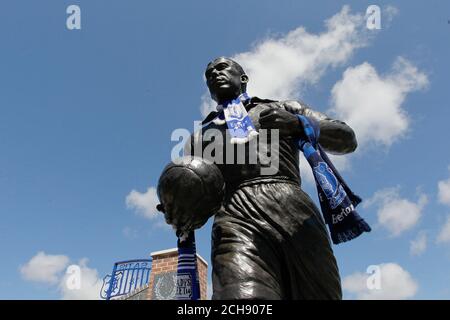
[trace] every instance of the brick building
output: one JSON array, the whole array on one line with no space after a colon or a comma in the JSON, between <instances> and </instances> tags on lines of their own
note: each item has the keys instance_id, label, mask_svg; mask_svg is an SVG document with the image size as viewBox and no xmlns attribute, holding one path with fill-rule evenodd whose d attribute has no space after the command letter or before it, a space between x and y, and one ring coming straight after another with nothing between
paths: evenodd
<instances>
[{"instance_id":1,"label":"brick building","mask_svg":"<svg viewBox=\"0 0 450 320\"><path fill-rule=\"evenodd\" d=\"M170 300L175 298L178 253L177 248L154 252L151 253L152 261L152 267L149 282L146 286L141 287L120 298L127 300ZM197 254L197 261L200 289L200 297L203 301L207 299L207 280L208 264L201 256Z\"/></svg>"}]
</instances>

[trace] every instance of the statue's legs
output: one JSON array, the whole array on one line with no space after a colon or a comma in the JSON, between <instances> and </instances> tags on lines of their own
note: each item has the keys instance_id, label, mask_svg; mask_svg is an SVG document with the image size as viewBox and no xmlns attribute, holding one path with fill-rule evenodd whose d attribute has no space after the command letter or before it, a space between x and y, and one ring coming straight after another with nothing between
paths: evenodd
<instances>
[{"instance_id":1,"label":"statue's legs","mask_svg":"<svg viewBox=\"0 0 450 320\"><path fill-rule=\"evenodd\" d=\"M309 197L297 184L284 182L249 185L238 189L227 201L224 209L215 215L212 238L213 286L213 299L341 299L341 290L339 274L326 229L317 208Z\"/></svg>"}]
</instances>

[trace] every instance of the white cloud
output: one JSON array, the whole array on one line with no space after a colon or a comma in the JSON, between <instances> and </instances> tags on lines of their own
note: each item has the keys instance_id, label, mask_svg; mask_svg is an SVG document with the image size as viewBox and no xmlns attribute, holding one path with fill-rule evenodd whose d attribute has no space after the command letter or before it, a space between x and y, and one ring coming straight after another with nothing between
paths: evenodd
<instances>
[{"instance_id":1,"label":"white cloud","mask_svg":"<svg viewBox=\"0 0 450 320\"><path fill-rule=\"evenodd\" d=\"M332 90L332 101L333 107L330 111L348 124L355 130L360 146L364 146L369 142L389 146L397 140L405 135L410 125L410 119L403 107L403 104L408 93L425 88L428 84L427 76L421 72L410 62L404 58L398 56L391 70L387 75L379 75L374 67L366 62L355 67L348 68L344 73L342 79L335 84Z\"/></svg>"},{"instance_id":2,"label":"white cloud","mask_svg":"<svg viewBox=\"0 0 450 320\"><path fill-rule=\"evenodd\" d=\"M62 271L66 268L69 262L69 258L64 255L49 255L41 251L34 256L24 265L20 267L20 272L23 278L30 281L40 282L49 284L53 284L57 283Z\"/></svg>"},{"instance_id":3,"label":"white cloud","mask_svg":"<svg viewBox=\"0 0 450 320\"><path fill-rule=\"evenodd\" d=\"M438 199L440 203L445 204L450 206L450 177L449 179L440 181L438 183ZM449 169L450 171L450 166Z\"/></svg>"},{"instance_id":4,"label":"white cloud","mask_svg":"<svg viewBox=\"0 0 450 320\"><path fill-rule=\"evenodd\" d=\"M355 50L368 45L368 34L364 25L364 14L351 14L348 6L344 6L341 11L329 19L325 21L326 30L319 34L310 33L303 27L299 27L279 37L269 37L255 44L252 50L238 54L232 57L243 66L250 79L248 86L248 93L262 98L281 99L294 99L299 96L303 86L316 83L330 67L336 67L347 62ZM202 103L201 110L203 115L207 114L214 105L206 92L202 97Z\"/></svg>"},{"instance_id":5,"label":"white cloud","mask_svg":"<svg viewBox=\"0 0 450 320\"><path fill-rule=\"evenodd\" d=\"M367 285L367 280L369 276L369 274L362 273L360 272L356 272L342 279L342 284L343 290L347 291L351 293L357 293L362 292L366 290L368 290Z\"/></svg>"},{"instance_id":6,"label":"white cloud","mask_svg":"<svg viewBox=\"0 0 450 320\"><path fill-rule=\"evenodd\" d=\"M396 263L385 263L379 265L380 275L380 289L370 289L367 284L369 277L373 277L373 275L358 272L345 277L342 282L343 288L347 292L356 296L356 299L363 300L396 300L412 298L418 292L418 284L412 277L408 271L404 270L401 266Z\"/></svg>"},{"instance_id":7,"label":"white cloud","mask_svg":"<svg viewBox=\"0 0 450 320\"><path fill-rule=\"evenodd\" d=\"M102 279L98 278L98 273L96 269L89 268L87 265L88 260L84 258L76 265L80 271L80 288L71 288L69 279L71 275L66 273L62 278L60 282L59 288L61 293L61 299L66 300L96 300L100 299L100 292L102 285Z\"/></svg>"},{"instance_id":8,"label":"white cloud","mask_svg":"<svg viewBox=\"0 0 450 320\"><path fill-rule=\"evenodd\" d=\"M126 200L126 204L128 208L135 209L138 213L147 218L152 219L158 216L158 212L156 209L157 204L159 204L159 200L157 195L156 188L150 186L145 193L141 193L135 190L133 190L127 195Z\"/></svg>"},{"instance_id":9,"label":"white cloud","mask_svg":"<svg viewBox=\"0 0 450 320\"><path fill-rule=\"evenodd\" d=\"M447 218L446 222L439 233L437 237L437 242L439 243L450 242L450 215L448 215Z\"/></svg>"},{"instance_id":10,"label":"white cloud","mask_svg":"<svg viewBox=\"0 0 450 320\"><path fill-rule=\"evenodd\" d=\"M376 192L373 197L367 200L363 205L366 208L374 204L378 206L378 210L377 212L379 224L385 228L395 237L412 228L418 223L422 215L424 207L428 201L427 196L423 194L420 194L417 202L413 202L407 199L401 198L399 194L399 188L388 188Z\"/></svg>"},{"instance_id":11,"label":"white cloud","mask_svg":"<svg viewBox=\"0 0 450 320\"><path fill-rule=\"evenodd\" d=\"M61 295L61 299L80 299L84 300L99 299L100 290L102 285L102 281L98 276L97 270L87 267L87 259L85 258L80 261L79 264L69 266L70 258L65 255L56 255L46 254L42 250L29 260L25 265L20 267L20 271L25 280L46 283L56 287ZM74 267L79 270L79 282L80 286L74 287L72 286L69 278L75 274L67 271Z\"/></svg>"},{"instance_id":12,"label":"white cloud","mask_svg":"<svg viewBox=\"0 0 450 320\"><path fill-rule=\"evenodd\" d=\"M426 251L427 245L427 236L426 232L422 231L418 233L417 237L410 242L410 254L413 256L418 256L422 254Z\"/></svg>"}]
</instances>

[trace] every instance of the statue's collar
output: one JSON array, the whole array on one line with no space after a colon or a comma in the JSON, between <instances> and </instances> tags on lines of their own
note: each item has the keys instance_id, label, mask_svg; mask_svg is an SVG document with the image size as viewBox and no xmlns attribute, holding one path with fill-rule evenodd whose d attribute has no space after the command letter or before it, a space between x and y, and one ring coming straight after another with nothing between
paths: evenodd
<instances>
[{"instance_id":1,"label":"statue's collar","mask_svg":"<svg viewBox=\"0 0 450 320\"><path fill-rule=\"evenodd\" d=\"M241 102L245 105L247 101L248 101L252 98L245 92L241 94L237 97L237 98L230 101L226 101L225 103L217 105L216 109L218 112L222 112L224 108L224 106L228 105L231 103L235 103L239 104Z\"/></svg>"},{"instance_id":2,"label":"statue's collar","mask_svg":"<svg viewBox=\"0 0 450 320\"><path fill-rule=\"evenodd\" d=\"M248 111L258 104L262 103L266 103L275 102L275 100L266 99L262 99L255 96L251 97L246 94L248 93L244 93L239 96L236 100L239 99L244 105L246 110ZM213 111L209 113L207 117L202 121L202 125L204 125L210 122L219 116L222 111L223 111L223 106L219 105L216 107L217 111Z\"/></svg>"}]
</instances>

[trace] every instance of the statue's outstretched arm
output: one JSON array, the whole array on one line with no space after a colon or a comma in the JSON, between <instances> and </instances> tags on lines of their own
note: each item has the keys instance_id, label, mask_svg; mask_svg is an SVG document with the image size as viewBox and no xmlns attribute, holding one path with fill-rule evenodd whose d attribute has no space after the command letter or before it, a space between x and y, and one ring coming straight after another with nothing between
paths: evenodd
<instances>
[{"instance_id":1,"label":"statue's outstretched arm","mask_svg":"<svg viewBox=\"0 0 450 320\"><path fill-rule=\"evenodd\" d=\"M325 150L333 154L345 154L353 152L357 147L357 142L355 134L352 128L342 121L332 119L320 112L313 110L307 105L300 101L292 101L284 101L284 107L286 110L295 114L301 114L312 118L320 122L320 131L319 142Z\"/></svg>"}]
</instances>

